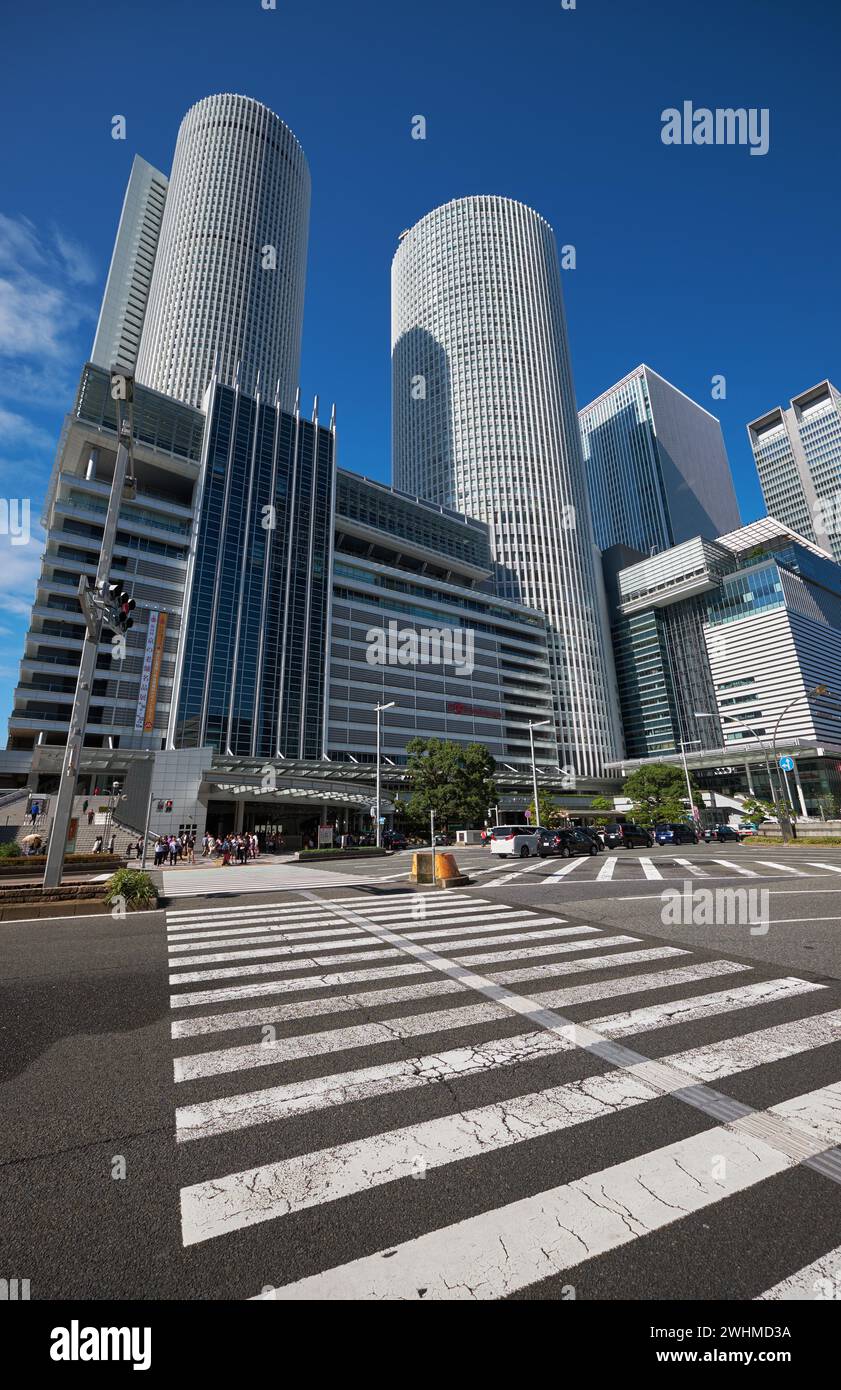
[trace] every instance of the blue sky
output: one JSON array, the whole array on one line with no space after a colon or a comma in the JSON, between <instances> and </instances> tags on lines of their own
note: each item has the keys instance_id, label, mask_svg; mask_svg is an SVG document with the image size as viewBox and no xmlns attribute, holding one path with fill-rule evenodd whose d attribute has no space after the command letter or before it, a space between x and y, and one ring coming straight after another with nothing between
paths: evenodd
<instances>
[{"instance_id":1,"label":"blue sky","mask_svg":"<svg viewBox=\"0 0 841 1390\"><path fill-rule=\"evenodd\" d=\"M578 266L564 277L578 403L583 404L643 360L721 417L745 521L763 511L744 423L826 376L839 382L839 217L837 63L841 16L836 0L578 0L570 11L559 1L427 0L421 5L277 0L277 10L263 10L260 0L90 1L81 7L46 1L6 9L0 188L0 496L31 498L33 524L39 515L60 425L90 347L126 179L135 151L168 172L179 121L193 100L216 90L239 91L262 99L288 122L304 146L314 180L302 379L304 400L337 401L341 464L388 481L390 467L389 268L399 233L435 205L469 193L498 193L520 199L548 217L561 244L575 244ZM768 107L771 150L760 158L739 147L667 147L660 141L661 112L688 99L698 106ZM37 566L38 527L29 546L12 546L0 535L6 604L0 618L0 736L2 740ZM127 140L111 140L112 115L126 116ZM711 378L724 374L727 399L711 401ZM411 139L411 118L427 117L427 140Z\"/></svg>"}]
</instances>

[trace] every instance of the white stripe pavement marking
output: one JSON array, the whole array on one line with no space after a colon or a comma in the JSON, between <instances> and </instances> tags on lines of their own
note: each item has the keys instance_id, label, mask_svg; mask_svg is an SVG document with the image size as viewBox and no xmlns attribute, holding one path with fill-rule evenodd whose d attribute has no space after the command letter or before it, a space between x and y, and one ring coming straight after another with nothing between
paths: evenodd
<instances>
[{"instance_id":1,"label":"white stripe pavement marking","mask_svg":"<svg viewBox=\"0 0 841 1390\"><path fill-rule=\"evenodd\" d=\"M641 856L639 862L642 867L645 878L657 880L662 879L662 875L659 869L654 864L650 858Z\"/></svg>"},{"instance_id":2,"label":"white stripe pavement marking","mask_svg":"<svg viewBox=\"0 0 841 1390\"><path fill-rule=\"evenodd\" d=\"M342 1029L335 1028L288 1038L197 1053L174 1060L174 1078L176 1082L273 1065L295 1059L419 1037L437 1032L446 1032L497 1020L509 1014L508 1006L487 1002L481 1004L441 1010L409 1017L398 1017ZM749 966L726 961L713 961L676 969L564 988L540 994L539 1003L548 1008L562 1008L607 998L674 988L697 981L745 971Z\"/></svg>"},{"instance_id":3,"label":"white stripe pavement marking","mask_svg":"<svg viewBox=\"0 0 841 1390\"><path fill-rule=\"evenodd\" d=\"M751 1032L676 1054L665 1060L673 1067L689 1073L698 1080L707 1083L735 1073L778 1061L806 1051L812 1051L841 1041L841 1009L810 1017L804 1019Z\"/></svg>"},{"instance_id":4,"label":"white stripe pavement marking","mask_svg":"<svg viewBox=\"0 0 841 1390\"><path fill-rule=\"evenodd\" d=\"M611 1072L517 1098L361 1140L182 1188L181 1199L183 1244L193 1244L349 1194L403 1178L414 1171L413 1160L421 1155L426 1169L459 1161L469 1156L561 1130L663 1095L632 1070L627 1073ZM662 1059L664 1065L694 1073L696 1077L733 1076L765 1061L776 1061L841 1038L841 1010L721 1041L712 1048L697 1048ZM777 1298L813 1297L799 1291L807 1268L758 1297ZM816 1266L839 1256L835 1250Z\"/></svg>"},{"instance_id":5,"label":"white stripe pavement marking","mask_svg":"<svg viewBox=\"0 0 841 1390\"><path fill-rule=\"evenodd\" d=\"M807 877L802 871L789 865L778 863L774 861L763 861L757 860L753 862L761 864L765 867L771 867L794 876Z\"/></svg>"},{"instance_id":6,"label":"white stripe pavement marking","mask_svg":"<svg viewBox=\"0 0 841 1390\"><path fill-rule=\"evenodd\" d=\"M181 1191L182 1229L185 1246L309 1207L412 1175L419 1157L426 1169L447 1164L581 1124L657 1098L662 1092L631 1071L611 1072L422 1123L195 1184ZM702 1076L735 1075L764 1061L794 1054L839 1036L841 1011L830 1014L728 1040L709 1049L698 1049L663 1059L664 1064ZM771 1291L759 1297L799 1297L818 1295ZM780 1290L800 1279L803 1272L775 1288ZM709 1067L709 1051L718 1052L716 1066ZM706 1064L706 1070L696 1070L695 1061Z\"/></svg>"},{"instance_id":7,"label":"white stripe pavement marking","mask_svg":"<svg viewBox=\"0 0 841 1390\"><path fill-rule=\"evenodd\" d=\"M794 1301L819 1300L837 1300L841 1294L841 1245L757 1296L757 1300Z\"/></svg>"},{"instance_id":8,"label":"white stripe pavement marking","mask_svg":"<svg viewBox=\"0 0 841 1390\"><path fill-rule=\"evenodd\" d=\"M327 948L334 939L336 945L342 945L341 937L365 937L362 927L336 927L335 921L331 928L286 930L276 926L270 934L253 937L210 937L198 941L178 939L169 943L170 956L180 953L212 951L226 947L234 947L239 955L269 955L269 951L247 951L247 947L269 942L279 949L285 944L291 949L295 944L317 941L319 947ZM445 917L439 922L418 923L415 931L406 931L406 937L465 937L491 931L505 932L521 926L538 926L555 927L566 921L566 917L542 917L526 908L510 908L507 916L493 917L489 923L483 912L465 917ZM332 941L318 941L319 937L329 937ZM220 956L220 960L230 960L232 956ZM566 931L574 931L576 927L567 927ZM206 956L206 960L213 960L215 956ZM449 922L455 922L457 926L449 926ZM401 923L392 923L397 928Z\"/></svg>"},{"instance_id":9,"label":"white stripe pavement marking","mask_svg":"<svg viewBox=\"0 0 841 1390\"><path fill-rule=\"evenodd\" d=\"M545 866L545 857L538 856L536 862L513 872L507 872L499 879L494 881L493 885L488 885L495 887L505 884L528 873L532 873Z\"/></svg>"},{"instance_id":10,"label":"white stripe pavement marking","mask_svg":"<svg viewBox=\"0 0 841 1390\"><path fill-rule=\"evenodd\" d=\"M353 963L389 958L399 953L399 948L367 948L361 940L352 951L334 955L302 954L293 957L285 953L281 959L258 964L241 965L233 964L216 969L170 973L169 984L176 985L237 976L257 975L313 966ZM544 928L534 931L515 933L503 940L517 941L544 940L549 936L595 933L597 928L583 926L571 928ZM490 936L476 938L470 942L449 943L451 951L465 953L478 946L499 944L500 938ZM282 947L275 951L266 951L261 954L278 956ZM395 939L408 945L415 944L395 935ZM350 943L342 942L337 946L345 946ZM180 965L177 960L169 965ZM322 950L321 944L315 949Z\"/></svg>"},{"instance_id":11,"label":"white stripe pavement marking","mask_svg":"<svg viewBox=\"0 0 841 1390\"><path fill-rule=\"evenodd\" d=\"M658 1098L658 1092L641 1080L613 1072L408 1127L190 1186L181 1190L182 1238L186 1246L410 1176L418 1159L426 1169L449 1164L565 1129Z\"/></svg>"},{"instance_id":12,"label":"white stripe pavement marking","mask_svg":"<svg viewBox=\"0 0 841 1390\"><path fill-rule=\"evenodd\" d=\"M821 863L809 861L811 867L815 867L841 874L841 866L827 863Z\"/></svg>"},{"instance_id":13,"label":"white stripe pavement marking","mask_svg":"<svg viewBox=\"0 0 841 1390\"><path fill-rule=\"evenodd\" d=\"M791 1101L764 1112L720 1126L531 1197L520 1200L257 1296L274 1300L345 1299L434 1300L502 1298L673 1223L784 1172L797 1160L755 1135L755 1121L766 1119L775 1130L785 1129ZM833 1143L841 1141L841 1112L838 1086L797 1098L801 1115L834 1106ZM722 1158L726 1179L713 1176L712 1155ZM824 1145L818 1140L810 1146L816 1155Z\"/></svg>"},{"instance_id":14,"label":"white stripe pavement marking","mask_svg":"<svg viewBox=\"0 0 841 1390\"><path fill-rule=\"evenodd\" d=\"M585 862L584 856L583 857L571 858L558 869L547 876L547 883L559 879L571 873Z\"/></svg>"},{"instance_id":15,"label":"white stripe pavement marking","mask_svg":"<svg viewBox=\"0 0 841 1390\"><path fill-rule=\"evenodd\" d=\"M756 872L738 865L732 862L719 859L715 859L713 862L728 868L740 876L755 877L759 877Z\"/></svg>"},{"instance_id":16,"label":"white stripe pavement marking","mask_svg":"<svg viewBox=\"0 0 841 1390\"><path fill-rule=\"evenodd\" d=\"M413 964L381 966L359 970L326 974L304 975L297 974L291 978L244 985L240 984L203 991L186 992L169 996L171 1008L187 1007L274 994L299 993L381 979L390 979L411 974L429 974L432 967ZM617 935L583 940L546 945L541 947L477 953L470 956L471 964L497 964L502 962L589 951L597 944L599 949L638 942L639 938L626 935ZM378 954L393 956L399 953L394 950Z\"/></svg>"},{"instance_id":17,"label":"white stripe pavement marking","mask_svg":"<svg viewBox=\"0 0 841 1390\"><path fill-rule=\"evenodd\" d=\"M667 1003L588 1020L585 1026L614 1038L641 1031L646 1031L704 1019L709 1015L726 1013L763 1003L771 1002L824 987L792 977L763 981L711 994L695 996L673 1003Z\"/></svg>"},{"instance_id":18,"label":"white stripe pavement marking","mask_svg":"<svg viewBox=\"0 0 841 1390\"><path fill-rule=\"evenodd\" d=\"M611 880L614 875L618 860L613 856L605 859L597 875L597 881Z\"/></svg>"},{"instance_id":19,"label":"white stripe pavement marking","mask_svg":"<svg viewBox=\"0 0 841 1390\"><path fill-rule=\"evenodd\" d=\"M284 869L265 867L236 868L229 865L224 872L220 869L163 871L164 896L169 897L196 897L234 892L238 893L293 892L324 888L346 887L377 882L377 877L373 872L364 874L348 874L336 870L319 871L306 864L299 869Z\"/></svg>"},{"instance_id":20,"label":"white stripe pavement marking","mask_svg":"<svg viewBox=\"0 0 841 1390\"><path fill-rule=\"evenodd\" d=\"M471 1075L525 1059L530 1060L555 1052L603 1044L611 1034L605 1024L614 1028L613 1037L660 1026L662 1018L649 1008L637 1009L634 1021L625 1013L575 1024L530 998L498 989L500 1003L512 1000L519 1006L513 1010L546 1032L529 1032L512 1039L493 1040L474 1048L463 1048L352 1071L225 1097L176 1109L177 1140L188 1141L255 1125L280 1121L309 1111L437 1082L456 1076ZM704 1018L822 988L804 981L792 979L765 983L778 986L773 995L756 992L763 987L752 985L663 1006L665 1017L687 1006L699 1006L696 1016ZM676 1071L628 1051L629 1063L623 1068L655 1080L666 1092L687 1087L683 1076L679 1085L673 1084ZM481 993L492 983L473 977L481 982ZM708 1102L697 1106L709 1112Z\"/></svg>"},{"instance_id":21,"label":"white stripe pavement marking","mask_svg":"<svg viewBox=\"0 0 841 1390\"><path fill-rule=\"evenodd\" d=\"M340 995L294 1003L278 1003L257 1008L176 1020L170 1025L173 1039L285 1022L335 1013L395 1004L433 996L464 992L464 987L456 981L440 981ZM657 947L642 950L622 952L602 957L587 957L570 961L523 967L499 973L495 976L502 984L596 971L687 955L688 951L673 947Z\"/></svg>"},{"instance_id":22,"label":"white stripe pavement marking","mask_svg":"<svg viewBox=\"0 0 841 1390\"><path fill-rule=\"evenodd\" d=\"M240 911L231 920L219 918L201 917L189 922L181 922L168 926L168 935L173 939L202 930L219 932L240 930L239 923L246 923L253 931L272 923L303 927L325 921L335 920L335 914L328 908L316 911L300 909L286 910L274 906L255 913ZM440 917L458 917L481 910L494 914L512 910L507 905L470 898L459 903L444 903L440 900L429 903L426 897L413 897L411 902L364 905L366 914L378 920L382 918L413 919L422 920Z\"/></svg>"},{"instance_id":23,"label":"white stripe pavement marking","mask_svg":"<svg viewBox=\"0 0 841 1390\"><path fill-rule=\"evenodd\" d=\"M687 870L692 875L696 877L709 877L707 871L699 867L692 862L684 858L675 858L674 862Z\"/></svg>"},{"instance_id":24,"label":"white stripe pavement marking","mask_svg":"<svg viewBox=\"0 0 841 1390\"><path fill-rule=\"evenodd\" d=\"M300 901L281 905L276 903L212 907L203 905L197 908L183 909L167 909L167 923L196 918L217 918L247 916L252 916L262 912L293 913L317 913L334 904L358 904L360 900L359 895L347 895L337 898L320 898L313 901ZM401 895L395 892L387 894L390 901L398 900Z\"/></svg>"}]
</instances>

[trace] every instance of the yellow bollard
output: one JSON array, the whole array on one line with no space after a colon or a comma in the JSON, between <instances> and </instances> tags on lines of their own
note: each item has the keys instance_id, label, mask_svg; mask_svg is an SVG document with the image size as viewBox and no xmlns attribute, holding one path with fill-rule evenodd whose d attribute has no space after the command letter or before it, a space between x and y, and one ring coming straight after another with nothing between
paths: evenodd
<instances>
[{"instance_id":1,"label":"yellow bollard","mask_svg":"<svg viewBox=\"0 0 841 1390\"><path fill-rule=\"evenodd\" d=\"M434 881L437 886L446 887L461 886L470 882L469 878L461 873L452 854L441 852L435 852L435 872ZM410 881L417 884L433 884L432 853L428 852L414 853Z\"/></svg>"}]
</instances>

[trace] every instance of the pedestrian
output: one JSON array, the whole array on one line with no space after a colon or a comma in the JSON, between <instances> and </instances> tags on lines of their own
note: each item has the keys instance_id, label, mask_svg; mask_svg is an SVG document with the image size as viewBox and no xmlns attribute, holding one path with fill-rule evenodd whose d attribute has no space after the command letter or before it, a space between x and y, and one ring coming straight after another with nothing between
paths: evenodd
<instances>
[{"instance_id":1,"label":"pedestrian","mask_svg":"<svg viewBox=\"0 0 841 1390\"><path fill-rule=\"evenodd\" d=\"M101 834L95 838L93 853L97 853L101 852L103 844L103 838Z\"/></svg>"},{"instance_id":2,"label":"pedestrian","mask_svg":"<svg viewBox=\"0 0 841 1390\"><path fill-rule=\"evenodd\" d=\"M142 836L138 838L136 845L136 850L137 858L141 860L144 846L144 839Z\"/></svg>"},{"instance_id":3,"label":"pedestrian","mask_svg":"<svg viewBox=\"0 0 841 1390\"><path fill-rule=\"evenodd\" d=\"M115 834L112 834L109 841L108 852L109 854L113 855L115 846L116 836Z\"/></svg>"},{"instance_id":4,"label":"pedestrian","mask_svg":"<svg viewBox=\"0 0 841 1390\"><path fill-rule=\"evenodd\" d=\"M88 811L87 816L88 825L90 826L93 822L94 818L94 812L92 809Z\"/></svg>"}]
</instances>

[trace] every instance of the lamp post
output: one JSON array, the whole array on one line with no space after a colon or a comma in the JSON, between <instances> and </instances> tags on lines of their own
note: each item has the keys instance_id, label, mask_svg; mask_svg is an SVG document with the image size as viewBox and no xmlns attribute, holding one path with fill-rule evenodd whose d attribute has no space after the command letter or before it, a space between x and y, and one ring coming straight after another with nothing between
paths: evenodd
<instances>
[{"instance_id":1,"label":"lamp post","mask_svg":"<svg viewBox=\"0 0 841 1390\"><path fill-rule=\"evenodd\" d=\"M829 688L823 684L818 684L796 697L785 706L776 722L772 737L772 752L775 765L779 768L777 749L777 739L781 723L788 711L802 701L830 695ZM790 794L787 801L781 795L780 804L785 807L783 813L779 817L783 841L787 841L793 838L792 824L788 813ZM788 791L788 781L786 773L786 787Z\"/></svg>"},{"instance_id":2,"label":"lamp post","mask_svg":"<svg viewBox=\"0 0 841 1390\"><path fill-rule=\"evenodd\" d=\"M79 601L85 616L85 629L78 676L49 841L43 883L44 888L58 887L61 883L66 843L83 749L100 638L104 622L119 623L119 615L111 614L109 600L110 576L121 502L137 496L131 456L133 431L132 419L133 377L114 370L111 375L111 397L117 403L118 421L118 444L111 487L104 525L94 590L89 590L85 576L80 577ZM128 416L123 419L121 402L126 402Z\"/></svg>"},{"instance_id":3,"label":"lamp post","mask_svg":"<svg viewBox=\"0 0 841 1390\"><path fill-rule=\"evenodd\" d=\"M376 848L381 847L380 805L381 801L381 715L384 710L394 706L396 702L392 701L384 704L379 703L375 706L376 714L376 842Z\"/></svg>"},{"instance_id":4,"label":"lamp post","mask_svg":"<svg viewBox=\"0 0 841 1390\"><path fill-rule=\"evenodd\" d=\"M537 722L529 720L529 726L531 761L534 802L534 822L535 828L539 823L539 812L538 789L536 762L534 740L534 729L538 727L543 727L553 722L549 719Z\"/></svg>"},{"instance_id":5,"label":"lamp post","mask_svg":"<svg viewBox=\"0 0 841 1390\"><path fill-rule=\"evenodd\" d=\"M686 748L692 744L701 744L701 739L679 740L679 743L686 784L690 811L693 820L696 824L700 824L700 818L695 815L696 810L693 799L693 794L686 755Z\"/></svg>"},{"instance_id":6,"label":"lamp post","mask_svg":"<svg viewBox=\"0 0 841 1390\"><path fill-rule=\"evenodd\" d=\"M706 712L693 712L696 718L718 719L722 723L731 722L741 724L753 734L763 753L772 801L777 801L777 794L772 777L767 748L761 736L753 726L745 724L743 720L737 716L729 716L720 714L716 715Z\"/></svg>"}]
</instances>

